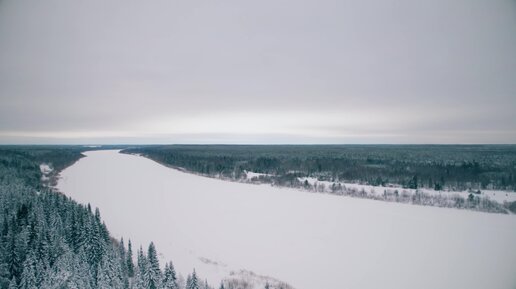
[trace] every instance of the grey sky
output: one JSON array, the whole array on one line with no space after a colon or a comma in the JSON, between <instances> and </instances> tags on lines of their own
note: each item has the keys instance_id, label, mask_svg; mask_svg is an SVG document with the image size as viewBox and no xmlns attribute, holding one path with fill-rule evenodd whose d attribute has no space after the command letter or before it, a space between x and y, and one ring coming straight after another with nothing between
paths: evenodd
<instances>
[{"instance_id":1,"label":"grey sky","mask_svg":"<svg viewBox=\"0 0 516 289\"><path fill-rule=\"evenodd\" d=\"M204 0L175 1L95 0L0 0L0 143L351 143L516 143L516 0L357 1L301 0L224 1Z\"/></svg>"}]
</instances>

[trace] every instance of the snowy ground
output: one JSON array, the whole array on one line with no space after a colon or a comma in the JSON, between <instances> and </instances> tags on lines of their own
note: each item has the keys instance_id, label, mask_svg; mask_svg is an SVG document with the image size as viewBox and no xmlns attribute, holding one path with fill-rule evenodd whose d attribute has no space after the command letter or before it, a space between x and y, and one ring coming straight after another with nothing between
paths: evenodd
<instances>
[{"instance_id":1,"label":"snowy ground","mask_svg":"<svg viewBox=\"0 0 516 289\"><path fill-rule=\"evenodd\" d=\"M378 196L383 195L384 191L391 193L397 189L401 195L402 192L411 195L415 193L416 189L408 189L397 187L391 187L377 186L365 185L350 183L340 183L344 187L349 189L352 188L358 191L364 190L369 195L376 195ZM511 202L516 201L516 193L512 192L497 190L482 190L479 195L473 194L482 198L487 198L502 204L505 202ZM471 192L467 191L438 191L431 189L424 189L418 189L418 191L429 195L458 195L466 199ZM324 185L324 192L331 192L331 188L334 182L324 181L320 181L315 178L306 177L304 178L298 178L300 182L304 182L305 180L311 185ZM339 184L339 182L334 183Z\"/></svg>"},{"instance_id":2,"label":"snowy ground","mask_svg":"<svg viewBox=\"0 0 516 289\"><path fill-rule=\"evenodd\" d=\"M49 180L49 179L48 175L53 171L52 167L47 164L43 163L44 164L40 164L40 170L42 174L41 179L42 181L46 181Z\"/></svg>"},{"instance_id":3,"label":"snowy ground","mask_svg":"<svg viewBox=\"0 0 516 289\"><path fill-rule=\"evenodd\" d=\"M257 178L259 178L261 176L272 176L269 174L261 173L257 173L249 171L244 171L247 180L251 180Z\"/></svg>"},{"instance_id":4,"label":"snowy ground","mask_svg":"<svg viewBox=\"0 0 516 289\"><path fill-rule=\"evenodd\" d=\"M115 151L93 151L63 172L57 188L81 203L89 203L99 207L103 218L114 235L129 238L136 244L147 244L153 239L165 259L173 260L179 272L186 274L194 267L213 284L228 276L231 271L248 270L260 275L269 276L285 281L299 289L384 288L479 288L502 289L516 287L516 216L419 206L304 192L290 189L222 181L186 173L165 167L145 158L133 155L119 154Z\"/></svg>"}]
</instances>

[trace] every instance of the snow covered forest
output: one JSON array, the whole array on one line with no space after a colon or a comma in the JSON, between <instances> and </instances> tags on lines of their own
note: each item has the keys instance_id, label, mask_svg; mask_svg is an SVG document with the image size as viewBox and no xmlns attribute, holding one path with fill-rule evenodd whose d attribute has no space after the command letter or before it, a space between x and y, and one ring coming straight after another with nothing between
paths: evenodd
<instances>
[{"instance_id":1,"label":"snow covered forest","mask_svg":"<svg viewBox=\"0 0 516 289\"><path fill-rule=\"evenodd\" d=\"M256 284L239 277L224 276L210 285L202 275L208 273L204 267L201 273L189 265L187 272L178 272L170 260L165 261L153 241L142 247L122 238L113 238L98 209L85 202L81 204L57 190L55 186L60 172L77 162L86 150L126 149L126 153L140 154L168 165L180 167L203 175L247 182L270 183L280 186L289 186L307 190L381 200L425 204L434 206L455 207L460 201L464 208L495 212L509 212L515 202L503 204L479 198L476 194L470 199L461 197L445 198L425 192L425 186L417 183L416 188L406 184L399 190L386 186L383 192L374 193L362 184L343 186L337 185L324 164L313 166L319 162L310 158L310 147L293 147L291 154L284 158L275 159L284 152L284 147L258 147L257 152L245 147L238 147L235 154L219 154L221 149L229 152L226 147L215 146L205 147L193 146L161 147L157 146L123 147L108 146L95 148L79 146L3 146L0 151L0 288L103 288L246 289L250 288L289 289L294 287L278 279L270 278ZM190 195L180 184L175 195L168 195L165 200L172 203L173 196L181 201L180 192ZM512 181L512 170L505 171L500 168L496 172L509 175L508 180ZM164 236L152 234L153 239L163 242ZM254 196L272 196L273 191L264 192ZM212 261L200 258L206 268ZM260 150L270 149L266 158ZM297 171L288 166L297 162ZM297 156L302 156L306 162L301 162ZM167 254L168 258L175 258L173 254ZM304 193L292 190L296 195ZM251 278L263 278L259 274ZM487 155L486 160L495 158ZM180 154L174 151L180 147ZM432 205L424 202L437 202ZM326 164L332 162L326 158ZM481 172L485 168L479 165ZM147 192L150 196L156 192ZM511 162L508 157L504 162ZM89 197L94 198L91 191ZM183 255L179 260L185 260Z\"/></svg>"},{"instance_id":2,"label":"snow covered forest","mask_svg":"<svg viewBox=\"0 0 516 289\"><path fill-rule=\"evenodd\" d=\"M516 212L516 147L512 145L277 145L270 146L257 145L168 145L163 146L142 146L126 149L122 152L142 155L163 164L207 176L230 180L257 183L266 183L279 186L292 187L315 192L323 192L354 197L441 207L447 207L497 213Z\"/></svg>"},{"instance_id":3,"label":"snow covered forest","mask_svg":"<svg viewBox=\"0 0 516 289\"><path fill-rule=\"evenodd\" d=\"M168 262L160 267L157 250L152 242L147 248L133 248L130 241L116 240L111 237L98 209L93 210L90 205L84 206L67 197L49 186L55 179L57 172L72 164L81 157L82 147L5 147L0 149L0 283L0 288L18 288L22 289L37 288L147 288L151 289L168 288L205 289L210 287L198 277L195 270L185 279L176 273L172 262Z\"/></svg>"}]
</instances>

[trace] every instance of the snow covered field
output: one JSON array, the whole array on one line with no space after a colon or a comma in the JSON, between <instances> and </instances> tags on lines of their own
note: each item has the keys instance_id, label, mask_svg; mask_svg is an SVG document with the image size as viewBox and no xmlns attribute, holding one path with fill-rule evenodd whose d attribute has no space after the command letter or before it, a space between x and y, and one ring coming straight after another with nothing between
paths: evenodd
<instances>
[{"instance_id":1,"label":"snow covered field","mask_svg":"<svg viewBox=\"0 0 516 289\"><path fill-rule=\"evenodd\" d=\"M117 237L130 238L134 243L146 246L152 239L164 259L172 260L178 271L186 276L194 268L214 286L233 272L243 269L282 280L299 289L384 288L480 288L516 288L516 216L419 206L304 192L290 189L223 181L190 174L171 169L139 156L120 154L115 151L94 151L86 153L87 157L62 172L57 188L81 203L89 203L100 208L102 216L111 232Z\"/></svg>"},{"instance_id":2,"label":"snow covered field","mask_svg":"<svg viewBox=\"0 0 516 289\"><path fill-rule=\"evenodd\" d=\"M353 189L357 191L364 190L366 194L379 196L383 195L384 191L391 193L396 190L402 193L406 193L410 195L414 194L416 190L398 187L392 187L376 186L348 183L340 183L344 188ZM499 203L510 202L516 201L516 193L498 190L482 190L480 194L473 194L481 198L486 198ZM444 195L446 196L457 195L467 199L470 192L468 191L438 191L431 189L422 188L417 191L430 195ZM333 184L339 184L339 182L320 181L315 178L307 177L303 178L297 178L302 182L306 181L311 185L324 185L324 192L331 192L331 188Z\"/></svg>"}]
</instances>

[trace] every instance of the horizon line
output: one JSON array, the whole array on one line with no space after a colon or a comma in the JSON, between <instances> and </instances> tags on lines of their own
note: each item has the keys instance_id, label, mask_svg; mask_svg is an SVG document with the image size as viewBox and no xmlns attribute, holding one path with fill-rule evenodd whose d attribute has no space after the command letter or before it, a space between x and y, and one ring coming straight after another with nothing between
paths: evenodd
<instances>
[{"instance_id":1,"label":"horizon line","mask_svg":"<svg viewBox=\"0 0 516 289\"><path fill-rule=\"evenodd\" d=\"M373 146L377 145L382 146L514 146L516 143L137 143L133 144L121 143L89 143L77 144L57 143L53 144L37 143L15 143L11 144L5 143L0 143L0 147L13 146L81 146L86 147L91 146L92 148L106 146Z\"/></svg>"}]
</instances>

